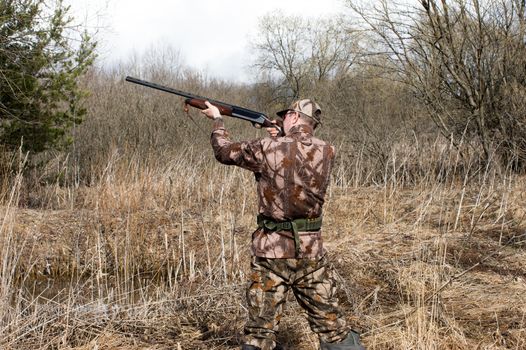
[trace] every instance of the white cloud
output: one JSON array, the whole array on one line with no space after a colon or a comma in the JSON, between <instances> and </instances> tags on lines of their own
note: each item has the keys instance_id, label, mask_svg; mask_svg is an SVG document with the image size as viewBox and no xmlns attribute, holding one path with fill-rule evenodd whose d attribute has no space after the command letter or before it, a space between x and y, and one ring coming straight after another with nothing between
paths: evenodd
<instances>
[{"instance_id":1,"label":"white cloud","mask_svg":"<svg viewBox=\"0 0 526 350\"><path fill-rule=\"evenodd\" d=\"M245 69L249 62L250 55L247 38L254 35L257 29L258 18L271 11L280 10L287 14L295 14L305 16L319 16L337 13L344 10L343 0L267 0L262 2L253 0L225 0L221 1L207 0L151 0L147 2L143 0L66 0L71 4L73 13L79 20L87 22L89 26L100 27L98 38L101 43L100 52L104 64L110 64L118 60L125 60L134 53L141 53L153 46L162 45L169 46L179 50L188 65L198 70L207 70L209 75L239 81L249 80Z\"/></svg>"}]
</instances>

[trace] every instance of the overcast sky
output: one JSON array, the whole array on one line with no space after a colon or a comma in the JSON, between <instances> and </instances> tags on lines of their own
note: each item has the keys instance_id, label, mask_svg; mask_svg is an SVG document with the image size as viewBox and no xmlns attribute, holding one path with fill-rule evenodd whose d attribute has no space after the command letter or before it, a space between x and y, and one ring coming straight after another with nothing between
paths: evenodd
<instances>
[{"instance_id":1,"label":"overcast sky","mask_svg":"<svg viewBox=\"0 0 526 350\"><path fill-rule=\"evenodd\" d=\"M198 70L207 72L209 76L238 81L250 81L249 72L245 71L250 57L248 42L250 37L256 35L258 18L274 10L281 10L286 14L295 14L308 17L327 16L345 11L343 0L199 0L66 0L72 7L72 13L78 21L98 30L100 64L109 65L120 60L126 61L133 53L140 54L149 48L168 46L179 50L186 64Z\"/></svg>"}]
</instances>

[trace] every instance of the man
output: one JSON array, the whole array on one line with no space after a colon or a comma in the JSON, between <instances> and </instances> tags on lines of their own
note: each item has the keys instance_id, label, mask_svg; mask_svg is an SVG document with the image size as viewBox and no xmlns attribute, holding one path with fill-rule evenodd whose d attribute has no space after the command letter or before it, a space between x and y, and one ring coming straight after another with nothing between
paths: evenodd
<instances>
[{"instance_id":1,"label":"man","mask_svg":"<svg viewBox=\"0 0 526 350\"><path fill-rule=\"evenodd\" d=\"M321 229L322 208L335 154L334 147L313 136L313 132L320 122L321 109L313 100L305 99L294 102L288 109L276 113L282 118L284 136L278 137L276 129L272 128L267 129L271 137L241 142L232 142L229 138L219 111L216 107L206 102L208 108L202 111L209 118L215 120L211 140L216 159L223 164L236 165L255 173L259 203L258 228L252 235L252 256L250 285L247 291L248 321L245 327L245 343L242 350L264 350L281 349L276 343L276 333L288 290L292 290L298 302L306 312L310 327L319 337L321 350L364 350L357 333L349 330L335 297L336 284L322 244Z\"/></svg>"}]
</instances>

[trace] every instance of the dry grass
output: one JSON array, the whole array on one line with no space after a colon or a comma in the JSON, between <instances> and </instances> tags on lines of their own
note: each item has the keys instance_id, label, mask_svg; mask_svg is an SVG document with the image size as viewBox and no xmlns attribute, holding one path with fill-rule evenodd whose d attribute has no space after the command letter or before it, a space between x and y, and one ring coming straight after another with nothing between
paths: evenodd
<instances>
[{"instance_id":1,"label":"dry grass","mask_svg":"<svg viewBox=\"0 0 526 350\"><path fill-rule=\"evenodd\" d=\"M91 186L51 184L33 188L32 195L24 192L22 175L2 187L4 195L0 233L0 349L238 349L246 312L244 304L245 275L248 271L250 233L254 228L255 197L252 174L216 164L210 157L188 149L162 161L158 158L142 161L113 152ZM406 182L409 163L415 159L410 153L403 159L392 158L380 184L364 186L367 176L364 163L351 168L339 164L326 204L325 244L342 281L341 301L352 324L363 332L363 340L369 349L521 349L526 347L526 319L525 178L483 169L473 177L459 177L439 171L422 174L419 181ZM317 341L292 298L281 325L280 341L291 349L317 349ZM454 155L447 159L437 153L445 170L456 164ZM33 202L47 209L31 209L21 204Z\"/></svg>"}]
</instances>

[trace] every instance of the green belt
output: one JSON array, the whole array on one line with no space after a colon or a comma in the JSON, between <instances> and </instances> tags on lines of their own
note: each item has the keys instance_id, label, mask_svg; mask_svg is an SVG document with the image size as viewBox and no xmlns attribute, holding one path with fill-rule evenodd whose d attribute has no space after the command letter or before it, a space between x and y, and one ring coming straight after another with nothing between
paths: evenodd
<instances>
[{"instance_id":1,"label":"green belt","mask_svg":"<svg viewBox=\"0 0 526 350\"><path fill-rule=\"evenodd\" d=\"M259 228L264 228L271 231L292 231L294 235L295 248L295 252L296 256L299 256L301 246L298 231L317 231L321 228L322 224L322 217L312 218L302 218L289 221L277 222L271 219L269 219L259 214L257 218L257 223Z\"/></svg>"}]
</instances>

